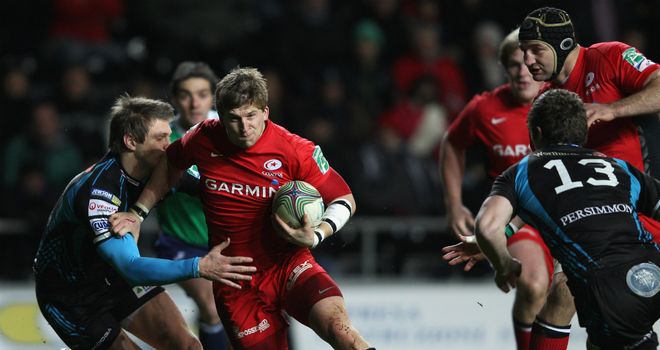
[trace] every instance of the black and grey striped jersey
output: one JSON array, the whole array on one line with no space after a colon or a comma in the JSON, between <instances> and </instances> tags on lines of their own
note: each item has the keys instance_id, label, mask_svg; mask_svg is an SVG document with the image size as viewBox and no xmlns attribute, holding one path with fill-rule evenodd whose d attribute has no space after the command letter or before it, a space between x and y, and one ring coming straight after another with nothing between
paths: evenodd
<instances>
[{"instance_id":1,"label":"black and grey striped jersey","mask_svg":"<svg viewBox=\"0 0 660 350\"><path fill-rule=\"evenodd\" d=\"M658 247L640 222L639 213L654 218L659 217L660 182L642 173L631 165L619 159L611 158L592 150L566 145L535 151L508 169L495 180L491 194L505 197L509 200L517 214L524 220L538 228L553 256L558 259L567 275L584 281L592 271L632 261L646 254L658 254Z\"/></svg>"}]
</instances>

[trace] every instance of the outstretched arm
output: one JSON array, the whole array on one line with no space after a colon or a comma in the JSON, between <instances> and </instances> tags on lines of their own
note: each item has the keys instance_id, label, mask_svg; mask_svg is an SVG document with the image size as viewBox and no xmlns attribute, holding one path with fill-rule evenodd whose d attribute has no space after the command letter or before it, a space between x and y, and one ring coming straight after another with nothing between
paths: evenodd
<instances>
[{"instance_id":1,"label":"outstretched arm","mask_svg":"<svg viewBox=\"0 0 660 350\"><path fill-rule=\"evenodd\" d=\"M509 200L502 196L494 195L485 200L476 218L476 231L477 242L482 251L491 263L496 272L495 279L497 285L502 291L507 292L516 285L516 281L521 271L521 267L519 262L511 257L506 246L506 236L502 234L513 213L513 209Z\"/></svg>"},{"instance_id":2,"label":"outstretched arm","mask_svg":"<svg viewBox=\"0 0 660 350\"><path fill-rule=\"evenodd\" d=\"M585 104L587 111L587 119L590 126L595 122L600 121L609 121L617 118L635 116L650 113L655 113L660 112L660 70L657 70L648 77L642 89L635 93L610 104Z\"/></svg>"},{"instance_id":3,"label":"outstretched arm","mask_svg":"<svg viewBox=\"0 0 660 350\"><path fill-rule=\"evenodd\" d=\"M462 179L465 167L465 150L454 146L448 139L448 134L445 134L441 148L440 171L443 179L442 184L443 188L445 205L447 209L448 224L455 236L461 240L466 236L473 236L474 224L474 218L470 210L463 205L462 198Z\"/></svg>"},{"instance_id":4,"label":"outstretched arm","mask_svg":"<svg viewBox=\"0 0 660 350\"><path fill-rule=\"evenodd\" d=\"M240 285L230 280L251 280L250 274L256 271L256 267L239 264L251 263L252 259L248 257L226 257L221 254L222 250L230 244L228 240L215 247L205 256L201 258L197 257L188 259L175 260L141 257L135 241L130 233L122 237L112 237L99 244L98 250L102 257L116 269L126 280L131 286L142 285L159 285L172 283L183 280L200 277L216 281L240 289Z\"/></svg>"}]
</instances>

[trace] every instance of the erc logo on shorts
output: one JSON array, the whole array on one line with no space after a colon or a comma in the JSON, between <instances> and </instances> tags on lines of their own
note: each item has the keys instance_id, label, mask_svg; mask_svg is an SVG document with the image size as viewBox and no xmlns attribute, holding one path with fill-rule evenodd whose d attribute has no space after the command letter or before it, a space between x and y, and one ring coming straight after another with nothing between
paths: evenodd
<instances>
[{"instance_id":1,"label":"erc logo on shorts","mask_svg":"<svg viewBox=\"0 0 660 350\"><path fill-rule=\"evenodd\" d=\"M238 331L236 335L238 339L240 339L244 337L258 332L261 333L268 329L270 325L267 319L262 319L258 325L244 330L242 331Z\"/></svg>"}]
</instances>

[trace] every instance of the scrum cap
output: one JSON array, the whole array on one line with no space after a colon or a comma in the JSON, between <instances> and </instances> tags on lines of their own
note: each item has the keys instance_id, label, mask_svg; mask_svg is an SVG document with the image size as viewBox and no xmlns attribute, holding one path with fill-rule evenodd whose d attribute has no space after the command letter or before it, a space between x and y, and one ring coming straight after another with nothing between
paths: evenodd
<instances>
[{"instance_id":1,"label":"scrum cap","mask_svg":"<svg viewBox=\"0 0 660 350\"><path fill-rule=\"evenodd\" d=\"M573 24L568 14L564 11L560 9L549 7L544 7L535 10L528 14L520 26L519 37L519 41L540 41L548 45L553 51L555 58L555 64L553 74L551 79L555 78L563 66L566 58L573 48L577 46Z\"/></svg>"}]
</instances>

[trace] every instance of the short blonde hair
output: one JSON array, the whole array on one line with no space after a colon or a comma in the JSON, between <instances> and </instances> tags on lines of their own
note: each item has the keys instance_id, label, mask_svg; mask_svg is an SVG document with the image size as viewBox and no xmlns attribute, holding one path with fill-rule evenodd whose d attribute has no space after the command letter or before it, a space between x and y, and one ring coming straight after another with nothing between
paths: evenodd
<instances>
[{"instance_id":1,"label":"short blonde hair","mask_svg":"<svg viewBox=\"0 0 660 350\"><path fill-rule=\"evenodd\" d=\"M500 44L498 51L498 56L500 64L504 67L506 67L508 63L509 58L514 51L519 48L519 42L518 38L519 34L519 28L516 28L506 36Z\"/></svg>"},{"instance_id":2,"label":"short blonde hair","mask_svg":"<svg viewBox=\"0 0 660 350\"><path fill-rule=\"evenodd\" d=\"M261 72L255 68L248 67L244 68L235 68L223 78L217 85L215 96L216 109L221 115L231 110L247 104L251 104L260 109L264 109L267 105L268 101L268 93L266 81Z\"/></svg>"}]
</instances>

